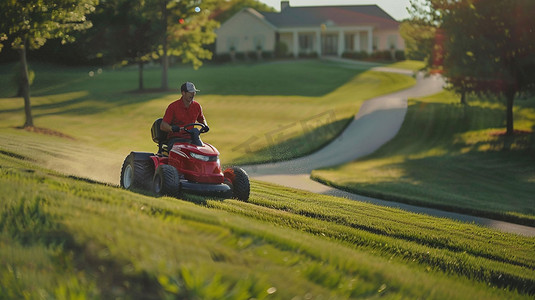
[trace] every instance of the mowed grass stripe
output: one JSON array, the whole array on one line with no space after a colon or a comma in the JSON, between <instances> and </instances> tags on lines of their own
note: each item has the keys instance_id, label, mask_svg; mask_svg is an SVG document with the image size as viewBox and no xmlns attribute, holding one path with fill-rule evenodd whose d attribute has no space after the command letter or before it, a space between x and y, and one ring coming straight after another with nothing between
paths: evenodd
<instances>
[{"instance_id":1,"label":"mowed grass stripe","mask_svg":"<svg viewBox=\"0 0 535 300\"><path fill-rule=\"evenodd\" d=\"M255 204L267 207L260 212L252 208L251 204L236 202L210 202L211 206L217 207L257 218L284 226L288 226L318 235L332 238L359 248L363 248L380 253L386 257L396 257L408 262L415 262L452 273L459 273L470 278L478 278L483 281L505 286L511 284L533 292L535 260L533 256L535 249L535 241L531 238L523 237L519 240L514 237L470 225L465 225L452 221L416 215L395 209L385 213L384 209L375 210L373 205L325 196L320 196L292 191L282 194L280 189L276 196L267 196L266 190L274 189L272 185L255 183L254 187L261 190L249 200ZM518 252L519 245L525 246L524 250Z\"/></svg>"}]
</instances>

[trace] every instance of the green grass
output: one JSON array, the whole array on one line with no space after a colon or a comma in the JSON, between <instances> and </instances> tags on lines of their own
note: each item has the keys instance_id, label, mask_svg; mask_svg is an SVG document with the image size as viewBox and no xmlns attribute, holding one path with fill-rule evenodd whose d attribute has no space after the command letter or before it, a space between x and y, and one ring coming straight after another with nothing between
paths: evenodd
<instances>
[{"instance_id":1,"label":"green grass","mask_svg":"<svg viewBox=\"0 0 535 300\"><path fill-rule=\"evenodd\" d=\"M122 161L131 150L156 151L149 135L150 125L178 95L174 92L135 93L136 69L108 70L89 78L87 68L63 69L52 66L36 66L36 81L31 93L36 126L48 128L66 135L62 137L39 134L15 128L24 122L21 98L7 98L15 92L8 87L0 91L0 125L0 299L83 298L280 299L304 298L469 299L531 299L535 293L535 240L462 223L326 196L318 195L253 181L250 202L187 196L184 200L134 193L116 188ZM202 91L198 96L212 129L203 139L219 147L225 164L285 159L312 151L336 135L366 99L409 86L415 81L409 77L340 67L337 63L314 61L290 63L226 66L212 66L196 71L185 68L172 68L170 82L194 81ZM491 215L497 212L474 210L466 199L482 192L487 207L515 208L515 212L502 214L516 220L530 220L535 213L529 211L534 171L529 141L518 139L504 152L502 139L488 133L503 129L503 107L499 103L471 101L469 109L454 104L447 93L432 98L412 100L403 129L393 141L365 160L367 168L355 169L349 164L344 179L366 178L388 198L387 192L394 191L397 200L410 201L442 197L442 204L457 201L458 209ZM533 101L518 102L516 128L528 130L534 124ZM147 69L147 88L159 87L159 70ZM8 66L0 66L0 85L9 82ZM413 191L424 191L408 200L400 192ZM496 195L512 190L507 201L499 202ZM481 180L482 185L466 184L467 179ZM462 195L468 205L447 195ZM386 184L394 180L401 181L397 186ZM302 146L294 153L285 150ZM328 175L341 176L337 170ZM234 92L237 83L242 91ZM459 162L457 170L451 162Z\"/></svg>"},{"instance_id":2,"label":"green grass","mask_svg":"<svg viewBox=\"0 0 535 300\"><path fill-rule=\"evenodd\" d=\"M425 63L421 61L405 60L389 65L389 67L390 67L403 69L416 71L424 68L425 67Z\"/></svg>"},{"instance_id":3,"label":"green grass","mask_svg":"<svg viewBox=\"0 0 535 300\"><path fill-rule=\"evenodd\" d=\"M340 68L338 64L318 61L299 61L293 62L229 66L209 66L196 71L188 68L171 68L170 73L170 83L176 86L187 80L193 80L201 91L196 98L202 105L211 129L202 139L219 148L223 164L255 163L299 156L319 148L344 128L348 121L358 110L362 101L378 95L408 87L414 83L414 79L406 76ZM108 70L89 78L87 69L64 69L43 65L35 66L36 78L32 90L32 106L36 126L48 128L75 138L78 143L101 148L125 156L130 151L155 151L156 147L150 137L150 127L155 119L162 116L168 104L177 99L179 92L153 93L131 93L136 87L137 74L136 69ZM23 103L20 98L0 98L0 131L4 134L18 135L11 127L23 125L24 121ZM148 69L145 74L147 88L159 87L159 69ZM322 135L314 135L315 139L309 139L310 134L327 123L332 130ZM295 152L273 151L275 145L283 142ZM4 73L0 77L0 82L8 83L10 66L3 66ZM15 93L13 88L0 91L0 97L7 97ZM27 144L29 140L21 140L20 143Z\"/></svg>"},{"instance_id":4,"label":"green grass","mask_svg":"<svg viewBox=\"0 0 535 300\"><path fill-rule=\"evenodd\" d=\"M535 292L535 243L534 239L498 232L484 228L333 197L317 195L253 181L250 203L245 202L188 196L187 201L166 197L158 198L134 193L88 180L70 177L39 167L19 153L2 150L0 154L0 246L0 294L8 298L107 299L111 298L256 299L328 298L333 299L363 298L410 299L529 299Z\"/></svg>"},{"instance_id":5,"label":"green grass","mask_svg":"<svg viewBox=\"0 0 535 300\"><path fill-rule=\"evenodd\" d=\"M516 130L524 132L510 138L504 137L505 111L503 102L496 100L481 101L475 98L470 99L469 106L460 105L457 97L446 91L432 97L412 100L404 122L397 136L372 155L341 166L314 171L312 175L315 179L346 190L381 198L502 219L535 226L535 201L534 195L535 171L535 137L533 131L535 124L535 99L517 100L514 113Z\"/></svg>"}]
</instances>

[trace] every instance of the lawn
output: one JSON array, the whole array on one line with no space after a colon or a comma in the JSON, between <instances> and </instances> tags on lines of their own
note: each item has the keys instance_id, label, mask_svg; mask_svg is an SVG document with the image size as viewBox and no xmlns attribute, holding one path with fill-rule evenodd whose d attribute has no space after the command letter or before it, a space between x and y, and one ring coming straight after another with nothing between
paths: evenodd
<instances>
[{"instance_id":1,"label":"lawn","mask_svg":"<svg viewBox=\"0 0 535 300\"><path fill-rule=\"evenodd\" d=\"M410 299L530 299L534 293L535 280L534 239L494 231L476 226L328 196L322 196L254 181L250 201L245 202L189 196L185 200L134 193L85 179L70 177L42 168L19 152L1 151L0 160L0 295L9 299L100 299L121 298L176 299L352 299L363 298Z\"/></svg>"},{"instance_id":2,"label":"lawn","mask_svg":"<svg viewBox=\"0 0 535 300\"><path fill-rule=\"evenodd\" d=\"M35 125L57 135L40 134L16 128L24 123L22 99L9 97L16 91L8 86L10 66L0 66L0 85L9 87L0 91L0 203L0 297L38 299L130 298L229 299L325 299L372 298L401 299L531 299L535 293L535 240L472 225L339 198L313 194L254 181L249 202L186 195L184 199L158 198L147 192L134 193L117 188L121 162L130 151L156 151L149 132L151 124L177 96L176 91L136 93L136 69L106 70L35 65L37 77L31 92ZM172 68L170 82L194 81L201 92L198 96L212 129L203 139L219 147L224 164L258 162L302 155L320 147L341 130L366 99L413 85L412 77L348 68L332 62L302 61L251 65L208 66L196 71L186 68ZM409 188L399 169L380 167L412 161L396 159L401 155L422 163L413 167L420 181L436 177L436 185L443 180L430 165L436 166L442 158L461 156L471 179L496 169L519 169L516 179L482 181L494 186L479 186L473 190L465 188L464 193L475 195L485 189L506 190L515 180L522 191L524 177L533 184L532 160L526 161L527 143L520 138L503 151L498 146L501 136L481 132L503 130L502 109L499 102L478 102L472 98L469 109L452 103L451 97L446 94L411 101L405 124L396 138L368 159L377 165L360 170L374 184L386 176L402 181L399 186ZM528 130L533 123L532 100L521 103L516 128ZM148 68L146 86L151 89L159 86L159 70ZM280 153L269 147L287 149L307 143L293 154ZM424 192L443 198L444 191L432 187ZM344 178L354 178L355 163L349 165ZM517 199L527 208L530 199L519 193ZM445 159L439 167L446 172L451 162ZM466 122L450 121L459 114ZM342 168L327 175L340 176ZM517 160L507 159L512 152ZM449 177L462 178L454 172ZM480 168L472 169L475 160ZM411 68L412 63L398 67Z\"/></svg>"},{"instance_id":3,"label":"lawn","mask_svg":"<svg viewBox=\"0 0 535 300\"><path fill-rule=\"evenodd\" d=\"M507 152L503 150L504 139L497 133L504 128L504 108L502 102L472 98L468 107L460 106L456 97L448 92L427 98L412 100L402 129L395 139L371 157L343 166L313 172L313 178L340 188L386 199L508 220L525 224L535 224L533 185L534 180L532 135L521 133ZM287 159L313 152L327 143L339 133L358 110L362 102L375 96L404 88L414 83L414 79L408 76L355 69L335 62L308 60L247 65L210 65L195 71L184 67L171 68L170 83L193 80L201 90L198 96L212 130L202 138L220 149L222 164L239 165ZM177 91L136 93L137 69L60 68L56 66L36 65L36 81L31 89L35 124L62 134L62 138L35 134L15 128L25 122L21 98L0 98L0 145L9 151L23 147L27 154L44 166L70 174L118 184L121 162L131 150L154 152L157 148L150 138L149 128L154 120L162 115L167 105L178 97ZM534 99L516 101L515 125L520 131L531 132L535 122ZM0 81L9 87L0 91L0 97L11 95L16 91L8 85L12 66L0 66ZM158 88L160 68L148 68L145 73L147 89ZM412 69L420 68L418 62L399 62L394 67Z\"/></svg>"},{"instance_id":4,"label":"lawn","mask_svg":"<svg viewBox=\"0 0 535 300\"><path fill-rule=\"evenodd\" d=\"M468 107L461 105L457 96L447 91L430 97L411 100L405 120L397 136L376 152L366 157L344 165L312 172L312 177L333 186L361 194L397 201L484 216L535 226L535 136L533 132L535 125L535 98L517 100L514 113L517 135L509 138L503 136L505 125L505 103L496 99L481 100L475 97L470 98Z\"/></svg>"},{"instance_id":5,"label":"lawn","mask_svg":"<svg viewBox=\"0 0 535 300\"><path fill-rule=\"evenodd\" d=\"M207 66L196 71L189 68L171 68L169 82L178 87L182 81L192 80L201 91L196 98L201 103L211 129L202 139L220 149L222 164L239 164L260 162L299 156L319 148L339 133L358 110L362 101L378 95L408 87L415 82L413 78L401 75L341 68L339 64L319 61L299 61L293 62L227 66ZM51 129L73 138L68 144L72 141L90 149L99 148L108 151L110 156L125 156L131 151L156 151L156 146L150 138L150 127L155 119L162 116L168 104L177 99L179 93L175 91L154 93L135 93L137 70L132 68L118 70L76 69L39 65L35 67L36 77L32 90L32 106L36 126ZM23 105L20 98L0 98L0 131L18 144L28 144L33 137L13 128L24 123ZM145 74L147 88L158 88L159 68L147 69ZM0 82L8 87L10 66L3 66ZM308 139L321 125L331 128L326 134ZM15 93L15 88L0 90L0 97L7 97ZM297 152L282 151L275 146L284 142L287 148L298 149ZM91 159L82 154L87 151L81 149L81 160ZM89 72L94 72L93 78L89 76Z\"/></svg>"}]
</instances>

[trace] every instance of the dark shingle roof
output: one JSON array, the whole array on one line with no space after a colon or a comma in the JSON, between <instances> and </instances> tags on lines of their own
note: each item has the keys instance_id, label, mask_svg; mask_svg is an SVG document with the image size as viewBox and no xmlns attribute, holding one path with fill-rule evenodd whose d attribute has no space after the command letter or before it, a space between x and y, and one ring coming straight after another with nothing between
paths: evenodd
<instances>
[{"instance_id":1,"label":"dark shingle roof","mask_svg":"<svg viewBox=\"0 0 535 300\"><path fill-rule=\"evenodd\" d=\"M299 27L320 26L323 24L331 24L340 26L361 25L370 25L385 28L397 28L399 23L384 11L378 5L360 5L356 6L326 6L304 7L288 7L279 12L273 13L261 12L268 22L279 28L290 27Z\"/></svg>"}]
</instances>

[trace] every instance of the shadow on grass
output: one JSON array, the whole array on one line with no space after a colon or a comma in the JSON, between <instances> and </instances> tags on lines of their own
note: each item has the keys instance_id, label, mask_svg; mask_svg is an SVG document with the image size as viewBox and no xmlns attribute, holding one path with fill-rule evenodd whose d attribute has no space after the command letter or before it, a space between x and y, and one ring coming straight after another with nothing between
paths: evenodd
<instances>
[{"instance_id":1,"label":"shadow on grass","mask_svg":"<svg viewBox=\"0 0 535 300\"><path fill-rule=\"evenodd\" d=\"M354 77L367 70L355 70L345 69L333 64L314 60L310 61L294 61L282 63L269 63L248 65L210 66L196 70L181 67L169 69L169 78L170 86L177 86L166 91L152 86L161 76L159 69L150 69L145 72L146 89L142 91L131 90L137 83L137 70L132 68L115 71L106 70L92 78L87 75L88 68L69 68L47 65L36 64L35 68L36 76L35 84L31 87L32 97L49 97L82 91L86 91L88 95L53 103L33 105L34 112L36 117L55 115L87 115L96 114L117 107L142 103L168 95L181 96L178 88L179 82L188 81L196 82L204 95L296 96L317 97L330 93L346 83ZM1 110L0 113L8 113L19 112L21 109Z\"/></svg>"},{"instance_id":2,"label":"shadow on grass","mask_svg":"<svg viewBox=\"0 0 535 300\"><path fill-rule=\"evenodd\" d=\"M341 178L341 174L335 174L332 178L315 176L316 180L349 192L381 199L502 220L535 227L535 203L533 199L533 178L535 178L535 134L531 131L522 131L512 136L505 136L503 131L494 128L503 128L505 112L498 108L464 106L455 104L425 103L418 103L409 109L404 124L396 137L374 153L355 162L354 172L363 172L362 176L369 176L372 180L359 182L355 181L342 184L338 184L333 178ZM404 157L402 162L387 162L392 157ZM373 169L365 167L368 162L379 163Z\"/></svg>"}]
</instances>

